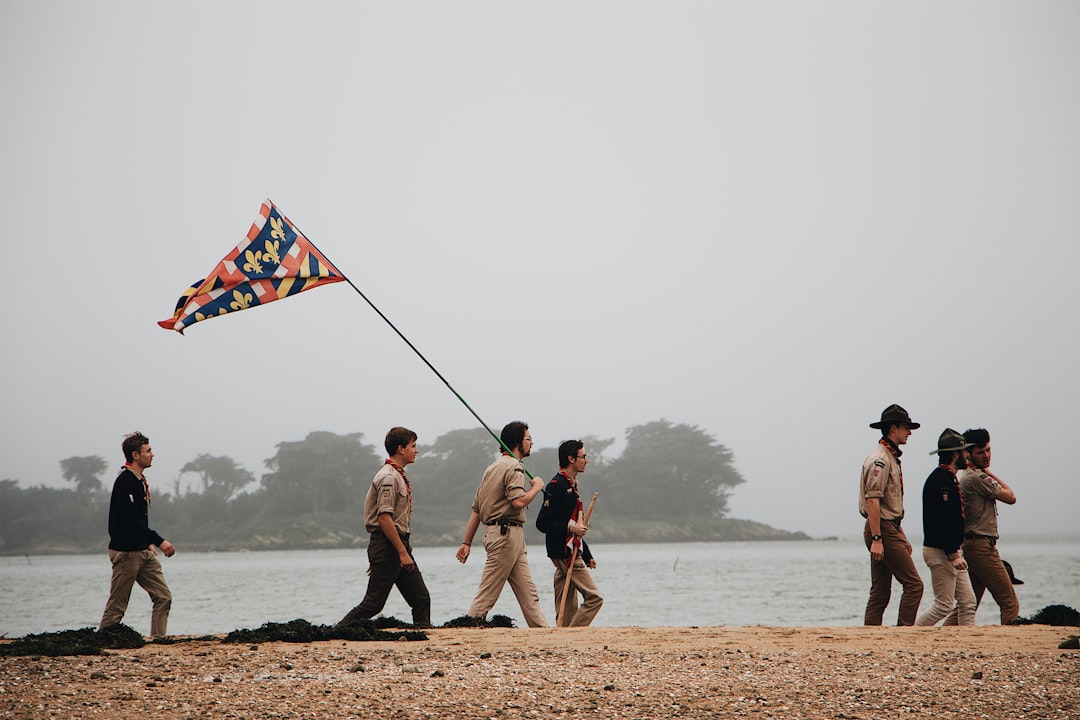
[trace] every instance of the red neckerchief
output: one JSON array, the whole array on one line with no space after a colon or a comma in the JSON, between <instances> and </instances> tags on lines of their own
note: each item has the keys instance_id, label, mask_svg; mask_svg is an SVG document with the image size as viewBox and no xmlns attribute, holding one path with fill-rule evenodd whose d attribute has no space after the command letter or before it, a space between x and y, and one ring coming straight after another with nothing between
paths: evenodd
<instances>
[{"instance_id":1,"label":"red neckerchief","mask_svg":"<svg viewBox=\"0 0 1080 720\"><path fill-rule=\"evenodd\" d=\"M949 465L943 463L939 463L939 468L945 469L951 475L957 490L957 495L960 504L961 518L964 519L964 507L962 495L959 489L958 483L957 474Z\"/></svg>"},{"instance_id":2,"label":"red neckerchief","mask_svg":"<svg viewBox=\"0 0 1080 720\"><path fill-rule=\"evenodd\" d=\"M125 463L123 467L129 470L139 479L140 479L144 487L144 495L148 509L151 505L151 493L149 489L148 481L144 474L141 478L130 463Z\"/></svg>"},{"instance_id":3,"label":"red neckerchief","mask_svg":"<svg viewBox=\"0 0 1080 720\"><path fill-rule=\"evenodd\" d=\"M572 533L568 533L565 544L566 548L566 558L573 557L575 554L580 555L581 549L581 537ZM578 494L576 505L572 512L570 520L577 522L580 517L583 510L582 502ZM559 474L566 478L572 490L576 495L578 491L576 478L571 478L564 470L560 469Z\"/></svg>"},{"instance_id":4,"label":"red neckerchief","mask_svg":"<svg viewBox=\"0 0 1080 720\"><path fill-rule=\"evenodd\" d=\"M898 471L901 488L901 494L904 495L904 487L901 458L902 452L899 448L886 438L882 437L878 442L885 447L892 454L896 461L898 466Z\"/></svg>"},{"instance_id":5,"label":"red neckerchief","mask_svg":"<svg viewBox=\"0 0 1080 720\"><path fill-rule=\"evenodd\" d=\"M385 464L391 465L396 471L400 473L405 482L407 489L410 516L412 511L412 497L411 484L403 468L395 463L392 459L386 459Z\"/></svg>"}]
</instances>

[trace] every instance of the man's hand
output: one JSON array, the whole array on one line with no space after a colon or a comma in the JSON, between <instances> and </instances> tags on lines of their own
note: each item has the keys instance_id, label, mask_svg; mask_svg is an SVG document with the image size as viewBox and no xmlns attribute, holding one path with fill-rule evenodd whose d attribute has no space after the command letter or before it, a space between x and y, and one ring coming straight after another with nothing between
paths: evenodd
<instances>
[{"instance_id":1,"label":"man's hand","mask_svg":"<svg viewBox=\"0 0 1080 720\"><path fill-rule=\"evenodd\" d=\"M471 545L463 543L459 546L456 557L459 562L465 564L470 554L471 549Z\"/></svg>"},{"instance_id":2,"label":"man's hand","mask_svg":"<svg viewBox=\"0 0 1080 720\"><path fill-rule=\"evenodd\" d=\"M571 519L568 524L568 532L579 537L583 537L587 533L588 529L586 525L578 523Z\"/></svg>"},{"instance_id":3,"label":"man's hand","mask_svg":"<svg viewBox=\"0 0 1080 720\"><path fill-rule=\"evenodd\" d=\"M538 476L534 475L531 480L531 489L537 489L542 490L545 484L543 480Z\"/></svg>"},{"instance_id":4,"label":"man's hand","mask_svg":"<svg viewBox=\"0 0 1080 720\"><path fill-rule=\"evenodd\" d=\"M953 566L956 570L961 571L966 570L968 566L965 560L962 555L959 555L951 561Z\"/></svg>"},{"instance_id":5,"label":"man's hand","mask_svg":"<svg viewBox=\"0 0 1080 720\"><path fill-rule=\"evenodd\" d=\"M166 540L164 541L158 546L162 553L167 557L172 557L175 553L175 548L172 543Z\"/></svg>"},{"instance_id":6,"label":"man's hand","mask_svg":"<svg viewBox=\"0 0 1080 720\"><path fill-rule=\"evenodd\" d=\"M870 553L873 561L882 561L884 556L883 543L881 540L873 540L870 546Z\"/></svg>"}]
</instances>

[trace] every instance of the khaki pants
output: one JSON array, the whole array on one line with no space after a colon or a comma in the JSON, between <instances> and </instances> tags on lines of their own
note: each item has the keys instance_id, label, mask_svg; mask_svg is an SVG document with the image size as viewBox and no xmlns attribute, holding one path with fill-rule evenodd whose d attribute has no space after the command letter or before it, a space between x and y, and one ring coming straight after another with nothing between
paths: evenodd
<instances>
[{"instance_id":1,"label":"khaki pants","mask_svg":"<svg viewBox=\"0 0 1080 720\"><path fill-rule=\"evenodd\" d=\"M935 598L933 606L917 617L916 625L923 626L935 625L952 613L958 613L960 625L971 626L975 625L976 602L967 571L956 569L942 549L923 546L923 558L930 570Z\"/></svg>"},{"instance_id":2,"label":"khaki pants","mask_svg":"<svg viewBox=\"0 0 1080 720\"><path fill-rule=\"evenodd\" d=\"M603 604L603 598L599 595L597 587L580 555L575 558L573 570L570 574L570 581L561 626L566 627L582 627L590 625ZM555 608L557 620L567 574L568 561L551 559L555 569L554 578ZM578 593L582 596L583 601L579 608Z\"/></svg>"},{"instance_id":3,"label":"khaki pants","mask_svg":"<svg viewBox=\"0 0 1080 720\"><path fill-rule=\"evenodd\" d=\"M1019 603L1011 581L994 544L986 538L973 538L964 540L962 547L969 566L969 574L977 606L981 601L984 591L988 589L999 607L1001 624L1010 624L1019 617ZM954 612L945 621L945 625L956 625L957 621Z\"/></svg>"},{"instance_id":4,"label":"khaki pants","mask_svg":"<svg viewBox=\"0 0 1080 720\"><path fill-rule=\"evenodd\" d=\"M497 601L505 584L509 583L518 601L528 627L549 627L540 609L538 592L532 579L528 563L523 527L507 526L505 534L501 534L501 528L497 525L486 526L483 541L487 556L478 592L468 612L471 617L485 618Z\"/></svg>"},{"instance_id":5,"label":"khaki pants","mask_svg":"<svg viewBox=\"0 0 1080 720\"><path fill-rule=\"evenodd\" d=\"M882 625L884 612L890 600L893 578L900 582L903 588L897 624L901 626L910 626L914 624L923 592L923 583L916 569L903 531L898 523L882 519L880 523L884 557L881 561L871 560L871 589L864 616L864 625ZM868 550L871 544L871 534L868 521L864 527L864 540Z\"/></svg>"},{"instance_id":6,"label":"khaki pants","mask_svg":"<svg viewBox=\"0 0 1080 720\"><path fill-rule=\"evenodd\" d=\"M133 584L137 582L149 595L153 605L151 623L151 637L161 637L166 635L167 620L171 607L172 597L163 575L161 564L153 550L148 549L141 551L121 551L109 550L108 554L112 567L112 576L110 594L101 621L99 629L121 622L127 609Z\"/></svg>"}]
</instances>

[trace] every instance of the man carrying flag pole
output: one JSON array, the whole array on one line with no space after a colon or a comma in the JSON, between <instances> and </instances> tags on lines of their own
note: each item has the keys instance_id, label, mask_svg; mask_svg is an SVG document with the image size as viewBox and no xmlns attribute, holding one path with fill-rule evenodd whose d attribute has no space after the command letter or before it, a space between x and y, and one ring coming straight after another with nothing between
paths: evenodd
<instances>
[{"instance_id":1,"label":"man carrying flag pole","mask_svg":"<svg viewBox=\"0 0 1080 720\"><path fill-rule=\"evenodd\" d=\"M588 530L578 487L578 477L587 467L588 459L584 444L579 440L568 440L561 443L558 450L560 469L544 490L545 499L536 520L536 527L545 534L547 554L555 568L554 585L557 627L589 626L603 605L603 600L588 569L596 569L596 562L584 537ZM579 608L577 596L580 592L583 602Z\"/></svg>"}]
</instances>

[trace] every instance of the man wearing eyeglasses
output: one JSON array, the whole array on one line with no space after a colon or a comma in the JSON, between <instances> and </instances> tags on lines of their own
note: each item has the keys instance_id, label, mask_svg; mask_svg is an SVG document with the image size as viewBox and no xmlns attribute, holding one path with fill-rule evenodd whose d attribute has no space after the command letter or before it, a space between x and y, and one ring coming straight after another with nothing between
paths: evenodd
<instances>
[{"instance_id":1,"label":"man wearing eyeglasses","mask_svg":"<svg viewBox=\"0 0 1080 720\"><path fill-rule=\"evenodd\" d=\"M478 592L468 612L468 616L484 620L497 601L505 583L510 584L529 627L549 627L539 606L539 595L530 573L524 534L525 509L543 488L543 481L538 477L528 478L521 460L530 454L533 441L526 422L515 421L506 425L500 435L503 448L502 455L487 468L474 499L463 542L455 555L460 563L466 563L474 536L481 522L485 525L483 541L487 556Z\"/></svg>"},{"instance_id":2,"label":"man wearing eyeglasses","mask_svg":"<svg viewBox=\"0 0 1080 720\"><path fill-rule=\"evenodd\" d=\"M555 568L554 583L557 624L561 627L589 626L604 603L589 570L596 568L596 561L584 539L588 527L584 524L583 509L578 487L578 477L588 466L588 458L583 443L579 440L566 440L558 448L560 469L544 489L545 498L536 520L537 528L545 533L547 553ZM562 616L558 615L559 607L563 607ZM583 598L579 607L578 593ZM564 587L566 591L565 606L563 598ZM568 573L570 581L567 586Z\"/></svg>"}]
</instances>

